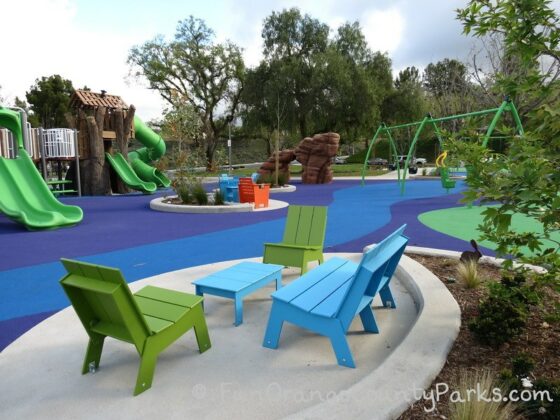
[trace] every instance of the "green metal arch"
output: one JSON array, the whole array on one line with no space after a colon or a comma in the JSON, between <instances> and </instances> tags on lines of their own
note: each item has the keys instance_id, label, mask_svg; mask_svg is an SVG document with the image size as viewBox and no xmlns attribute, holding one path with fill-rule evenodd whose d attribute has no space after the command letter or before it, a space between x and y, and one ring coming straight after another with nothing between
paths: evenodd
<instances>
[{"instance_id":1,"label":"green metal arch","mask_svg":"<svg viewBox=\"0 0 560 420\"><path fill-rule=\"evenodd\" d=\"M391 130L409 127L418 126L410 146L404 166L402 179L398 161L397 164L397 172L398 180L401 186L401 191L404 195L406 175L412 155L414 149L421 133L427 124L431 124L434 128L440 147L444 146L437 123L451 120L490 114L495 114L491 122L483 139L482 145L486 147L497 124L504 112L510 111L516 124L516 128L521 136L524 132L520 118L516 108L511 100L507 99L502 102L499 108L494 108L437 118L434 118L429 114L420 121L392 126L386 126L385 122L380 125L370 143L366 156L362 170L362 185L365 185L365 174L367 170L367 164L373 147L381 133L386 133L388 137L395 156L397 155L396 145L391 135Z\"/></svg>"}]
</instances>

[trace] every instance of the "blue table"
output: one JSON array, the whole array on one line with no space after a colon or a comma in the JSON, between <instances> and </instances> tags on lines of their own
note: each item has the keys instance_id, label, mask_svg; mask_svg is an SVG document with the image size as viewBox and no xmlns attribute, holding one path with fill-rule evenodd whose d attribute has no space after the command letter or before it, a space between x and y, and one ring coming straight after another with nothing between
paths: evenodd
<instances>
[{"instance_id":1,"label":"blue table","mask_svg":"<svg viewBox=\"0 0 560 420\"><path fill-rule=\"evenodd\" d=\"M284 267L280 265L272 264L266 264L254 262L241 262L231 267L217 272L193 282L195 286L196 295L203 296L204 293L217 296L233 299L235 303L235 326L240 325L243 321L243 298L249 294L263 287L270 282L276 281L276 289L282 288L281 277L281 272Z\"/></svg>"}]
</instances>

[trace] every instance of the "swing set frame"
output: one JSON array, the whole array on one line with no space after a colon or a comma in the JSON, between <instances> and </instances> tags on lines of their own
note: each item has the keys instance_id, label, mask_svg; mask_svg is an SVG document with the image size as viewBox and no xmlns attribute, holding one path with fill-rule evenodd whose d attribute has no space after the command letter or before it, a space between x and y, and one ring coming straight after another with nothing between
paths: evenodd
<instances>
[{"instance_id":1,"label":"swing set frame","mask_svg":"<svg viewBox=\"0 0 560 420\"><path fill-rule=\"evenodd\" d=\"M522 136L524 132L520 118L516 108L512 101L507 97L499 107L466 113L436 118L433 118L429 113L421 121L391 126L387 126L384 122L379 126L369 145L362 170L362 185L365 185L365 175L367 172L369 159L374 146L381 138L384 133L389 140L391 150L394 156L398 156L395 142L390 131L410 127L417 127L404 164L402 175L398 160L396 163L397 176L401 189L401 194L404 194L406 176L415 147L424 128L431 125L433 127L441 149L443 149L443 141L440 130L437 123L458 119L493 114L495 114L482 140L482 146L486 147L497 124L504 112L510 112L514 120L518 134Z\"/></svg>"}]
</instances>

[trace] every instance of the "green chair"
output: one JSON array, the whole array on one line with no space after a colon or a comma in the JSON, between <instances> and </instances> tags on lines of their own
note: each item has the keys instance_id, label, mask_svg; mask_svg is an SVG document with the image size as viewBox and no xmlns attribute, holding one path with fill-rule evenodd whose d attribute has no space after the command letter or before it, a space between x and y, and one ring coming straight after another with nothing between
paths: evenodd
<instances>
[{"instance_id":1,"label":"green chair","mask_svg":"<svg viewBox=\"0 0 560 420\"><path fill-rule=\"evenodd\" d=\"M321 264L323 261L323 249L326 229L327 217L327 207L321 206L297 206L293 205L289 207L282 243L265 243L263 262L268 263L301 268L301 274L306 273L308 262L316 260Z\"/></svg>"},{"instance_id":2,"label":"green chair","mask_svg":"<svg viewBox=\"0 0 560 420\"><path fill-rule=\"evenodd\" d=\"M154 372L158 355L190 329L194 328L200 353L208 350L211 346L202 306L203 297L148 285L132 295L121 273L118 269L65 259L61 259L68 273L60 281L63 288L90 338L83 365L82 374L95 371L99 365L104 341L107 336L133 344L140 355L140 363L134 395L137 395L151 387Z\"/></svg>"}]
</instances>

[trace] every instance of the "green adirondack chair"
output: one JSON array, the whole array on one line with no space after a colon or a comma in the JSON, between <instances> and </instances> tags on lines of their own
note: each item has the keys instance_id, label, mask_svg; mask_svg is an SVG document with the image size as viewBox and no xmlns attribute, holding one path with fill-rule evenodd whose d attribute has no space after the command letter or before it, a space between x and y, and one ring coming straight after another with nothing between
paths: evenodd
<instances>
[{"instance_id":1,"label":"green adirondack chair","mask_svg":"<svg viewBox=\"0 0 560 420\"><path fill-rule=\"evenodd\" d=\"M137 395L151 387L154 371L159 353L165 349L189 330L194 328L200 353L208 350L211 346L202 306L203 299L199 296L151 286L146 286L133 295L123 277L118 269L65 259L61 259L68 273L60 281L63 288L89 336L89 342L81 373L95 372L99 365L104 341L107 336L133 344L140 355L140 365L133 395Z\"/></svg>"},{"instance_id":2,"label":"green adirondack chair","mask_svg":"<svg viewBox=\"0 0 560 420\"><path fill-rule=\"evenodd\" d=\"M327 217L327 207L321 206L299 206L291 205L289 208L282 242L278 243L265 243L263 262L265 263L278 264L291 267L300 267L302 274L306 272L308 263L315 260L319 261L320 265L323 261L323 249L326 229Z\"/></svg>"}]
</instances>

